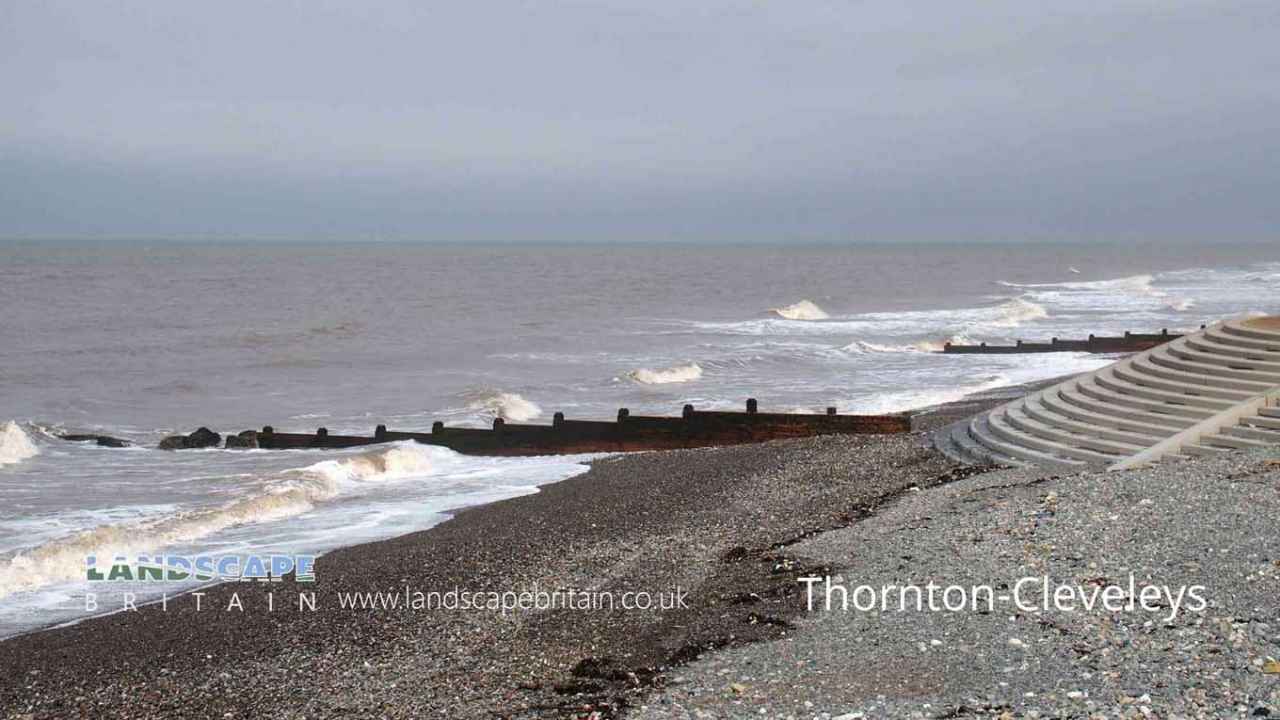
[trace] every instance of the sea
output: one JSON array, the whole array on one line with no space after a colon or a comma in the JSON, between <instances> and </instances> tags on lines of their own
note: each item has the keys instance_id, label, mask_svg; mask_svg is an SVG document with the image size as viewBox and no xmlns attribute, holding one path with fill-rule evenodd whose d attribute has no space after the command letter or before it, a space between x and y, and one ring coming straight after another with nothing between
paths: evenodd
<instances>
[{"instance_id":1,"label":"sea","mask_svg":"<svg viewBox=\"0 0 1280 720\"><path fill-rule=\"evenodd\" d=\"M702 409L733 409L756 397L762 411L870 413L916 410L985 390L1094 369L1111 359L1087 354L943 355L942 344L1193 329L1221 318L1280 313L1280 244L1055 243L641 244L487 244L388 242L203 242L115 241L0 241L0 638L86 617L86 557L180 554L315 553L428 528L460 508L520 495L585 471L589 457L483 458L407 443L344 451L156 450L160 438L205 426L224 434L271 425L280 430L370 434L378 423L395 430L428 430L434 421L481 428L500 416L512 422L548 422L557 410L571 418L610 419L624 406L634 413L676 415L686 402ZM132 442L119 450L57 439L67 432L106 434ZM160 591L142 587L143 601Z\"/></svg>"}]
</instances>

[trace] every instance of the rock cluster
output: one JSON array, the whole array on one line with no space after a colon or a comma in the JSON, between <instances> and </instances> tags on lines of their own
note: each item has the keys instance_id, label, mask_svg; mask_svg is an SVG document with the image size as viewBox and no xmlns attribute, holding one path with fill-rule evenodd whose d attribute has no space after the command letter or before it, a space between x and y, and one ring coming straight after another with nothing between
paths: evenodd
<instances>
[{"instance_id":1,"label":"rock cluster","mask_svg":"<svg viewBox=\"0 0 1280 720\"><path fill-rule=\"evenodd\" d=\"M222 439L219 434L210 430L206 427L201 427L195 431L185 436L181 435L169 436L160 441L158 448L164 450L192 449L212 447L216 447L220 444Z\"/></svg>"}]
</instances>

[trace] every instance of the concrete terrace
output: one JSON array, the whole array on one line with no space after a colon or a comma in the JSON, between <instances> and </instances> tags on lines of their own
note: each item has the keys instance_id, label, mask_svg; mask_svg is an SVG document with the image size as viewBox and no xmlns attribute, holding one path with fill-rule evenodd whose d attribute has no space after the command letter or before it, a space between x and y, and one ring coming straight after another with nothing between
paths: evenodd
<instances>
[{"instance_id":1,"label":"concrete terrace","mask_svg":"<svg viewBox=\"0 0 1280 720\"><path fill-rule=\"evenodd\" d=\"M1280 316L1226 321L1121 360L1095 372L1041 390L950 427L934 436L938 448L955 459L974 464L994 464L1068 470L1096 467L1127 469L1175 455L1214 455L1238 449L1280 444Z\"/></svg>"}]
</instances>

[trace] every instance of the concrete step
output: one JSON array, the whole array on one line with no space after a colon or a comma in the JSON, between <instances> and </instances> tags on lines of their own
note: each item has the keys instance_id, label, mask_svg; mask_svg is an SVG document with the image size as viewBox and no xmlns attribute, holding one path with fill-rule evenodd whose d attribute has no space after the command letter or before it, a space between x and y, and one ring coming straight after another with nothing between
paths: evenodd
<instances>
[{"instance_id":1,"label":"concrete step","mask_svg":"<svg viewBox=\"0 0 1280 720\"><path fill-rule=\"evenodd\" d=\"M1186 372L1197 373L1210 377L1231 378L1269 386L1277 384L1275 379L1263 373L1204 364L1170 354L1167 345L1162 345L1154 349L1144 358L1154 364Z\"/></svg>"},{"instance_id":2,"label":"concrete step","mask_svg":"<svg viewBox=\"0 0 1280 720\"><path fill-rule=\"evenodd\" d=\"M977 442L998 454L1015 458L1020 461L1041 467L1063 470L1078 470L1087 466L1083 462L1057 457L1036 451L1015 442L1011 443L996 435L992 430L988 420L989 413L974 417L970 424L970 435Z\"/></svg>"},{"instance_id":3,"label":"concrete step","mask_svg":"<svg viewBox=\"0 0 1280 720\"><path fill-rule=\"evenodd\" d=\"M1179 382L1187 385L1206 388L1205 393L1216 392L1223 393L1220 397L1229 397L1224 393L1229 393L1233 396L1247 397L1258 394L1269 388L1266 383L1217 377L1177 370L1152 363L1149 357L1138 356L1131 359L1125 371L1132 371L1141 375Z\"/></svg>"},{"instance_id":4,"label":"concrete step","mask_svg":"<svg viewBox=\"0 0 1280 720\"><path fill-rule=\"evenodd\" d=\"M974 459L974 464L981 465L999 465L1015 467L1025 467L1027 463L983 446L974 439L970 432L970 424L966 422L957 425L953 430L951 435L953 444L960 448L965 453Z\"/></svg>"},{"instance_id":5,"label":"concrete step","mask_svg":"<svg viewBox=\"0 0 1280 720\"><path fill-rule=\"evenodd\" d=\"M1142 449L1150 445L1156 440L1174 434L1173 429L1164 434L1148 435L1133 433L1111 428L1109 423L1105 425L1095 422L1082 422L1061 414L1052 406L1045 404L1043 393L1036 393L1024 399L1020 407L1027 415L1046 425L1054 426L1079 435L1090 436Z\"/></svg>"},{"instance_id":6,"label":"concrete step","mask_svg":"<svg viewBox=\"0 0 1280 720\"><path fill-rule=\"evenodd\" d=\"M930 439L934 447L952 459L965 464L976 464L980 459L970 455L953 437L958 428L963 428L967 435L967 421L963 423L954 423L938 430L931 434Z\"/></svg>"},{"instance_id":7,"label":"concrete step","mask_svg":"<svg viewBox=\"0 0 1280 720\"><path fill-rule=\"evenodd\" d=\"M1225 332L1242 337L1258 340L1280 343L1280 330L1265 328L1258 325L1256 320L1251 319L1240 321L1228 321L1221 326Z\"/></svg>"},{"instance_id":8,"label":"concrete step","mask_svg":"<svg viewBox=\"0 0 1280 720\"><path fill-rule=\"evenodd\" d=\"M1242 422L1259 427L1274 430L1280 430L1280 417L1275 417L1261 414L1261 411L1257 416L1242 418Z\"/></svg>"},{"instance_id":9,"label":"concrete step","mask_svg":"<svg viewBox=\"0 0 1280 720\"><path fill-rule=\"evenodd\" d=\"M1164 346L1168 355L1204 365L1216 366L1232 370L1253 372L1262 376L1273 383L1280 382L1280 364L1247 359L1222 356L1198 350L1187 345L1181 339Z\"/></svg>"},{"instance_id":10,"label":"concrete step","mask_svg":"<svg viewBox=\"0 0 1280 720\"><path fill-rule=\"evenodd\" d=\"M1039 402L1045 407L1058 415L1096 427L1112 429L1128 434L1149 438L1146 444L1152 444L1156 441L1170 436L1179 431L1179 427L1160 425L1103 414L1089 410L1063 399L1058 390L1052 388L1038 394Z\"/></svg>"},{"instance_id":11,"label":"concrete step","mask_svg":"<svg viewBox=\"0 0 1280 720\"><path fill-rule=\"evenodd\" d=\"M1203 446L1222 447L1233 449L1248 449L1268 446L1269 443L1241 437L1229 434L1221 433L1202 437L1197 443Z\"/></svg>"},{"instance_id":12,"label":"concrete step","mask_svg":"<svg viewBox=\"0 0 1280 720\"><path fill-rule=\"evenodd\" d=\"M1218 399L1226 401L1230 404L1235 404L1255 394L1239 390L1229 390L1192 383L1179 379L1169 379L1148 373L1141 369L1138 363L1131 361L1122 361L1111 368L1112 373L1118 378L1130 383L1159 390Z\"/></svg>"},{"instance_id":13,"label":"concrete step","mask_svg":"<svg viewBox=\"0 0 1280 720\"><path fill-rule=\"evenodd\" d=\"M1187 338L1185 343L1188 348L1223 356L1236 357L1270 363L1274 363L1280 360L1280 353L1274 353L1266 351L1246 348L1218 343L1212 338L1204 336Z\"/></svg>"},{"instance_id":14,"label":"concrete step","mask_svg":"<svg viewBox=\"0 0 1280 720\"><path fill-rule=\"evenodd\" d=\"M1117 456L1098 452L1073 446L1056 439L1043 438L1020 429L1015 420L1009 416L1017 411L1014 407L994 410L988 417L989 427L992 433L1005 441L1049 455L1063 459L1079 460L1099 464L1108 464L1117 460Z\"/></svg>"},{"instance_id":15,"label":"concrete step","mask_svg":"<svg viewBox=\"0 0 1280 720\"><path fill-rule=\"evenodd\" d=\"M1225 448L1213 447L1195 443L1190 443L1180 448L1183 454L1199 456L1214 456L1231 451Z\"/></svg>"},{"instance_id":16,"label":"concrete step","mask_svg":"<svg viewBox=\"0 0 1280 720\"><path fill-rule=\"evenodd\" d=\"M1180 430L1195 424L1198 418L1149 413L1135 408L1113 404L1106 400L1100 400L1092 395L1081 392L1080 383L1071 383L1059 388L1059 397L1066 402L1104 416L1111 417L1121 420L1141 423L1156 427L1174 427Z\"/></svg>"},{"instance_id":17,"label":"concrete step","mask_svg":"<svg viewBox=\"0 0 1280 720\"><path fill-rule=\"evenodd\" d=\"M1093 466L1124 468L1182 455L1215 455L1237 449L1280 444L1280 407L1260 407L1264 394L1280 389L1280 317L1219 325L1161 345L1074 380L1063 382L978 416L952 433L947 450L973 457L999 457L1052 469L1078 469Z\"/></svg>"},{"instance_id":18,"label":"concrete step","mask_svg":"<svg viewBox=\"0 0 1280 720\"><path fill-rule=\"evenodd\" d=\"M1264 340L1235 334L1221 327L1209 327L1205 332L1207 337L1212 338L1215 343L1270 352L1280 353L1280 339L1273 341Z\"/></svg>"},{"instance_id":19,"label":"concrete step","mask_svg":"<svg viewBox=\"0 0 1280 720\"><path fill-rule=\"evenodd\" d=\"M1198 394L1180 391L1174 392L1150 387L1131 381L1117 373L1115 368L1108 368L1100 371L1094 375L1093 379L1098 385L1120 393L1171 404L1205 408L1219 412L1238 403L1232 401L1203 396Z\"/></svg>"},{"instance_id":20,"label":"concrete step","mask_svg":"<svg viewBox=\"0 0 1280 720\"><path fill-rule=\"evenodd\" d=\"M1202 420L1213 415L1215 411L1205 408L1174 404L1140 398L1101 386L1091 377L1077 383L1076 387L1081 393L1112 406L1122 406L1158 416L1172 416Z\"/></svg>"},{"instance_id":21,"label":"concrete step","mask_svg":"<svg viewBox=\"0 0 1280 720\"><path fill-rule=\"evenodd\" d=\"M1026 402L1007 408L1004 415L1010 425L1020 431L1069 448L1077 448L1090 451L1090 455L1079 458L1094 461L1093 453L1116 456L1113 460L1139 451L1147 445L1137 445L1105 439L1098 436L1087 428L1079 429L1068 429L1058 425L1043 422L1030 412ZM1055 450L1059 454L1066 454L1076 457L1069 452L1059 452Z\"/></svg>"},{"instance_id":22,"label":"concrete step","mask_svg":"<svg viewBox=\"0 0 1280 720\"><path fill-rule=\"evenodd\" d=\"M1280 444L1280 427L1268 429L1264 427L1251 425L1246 420L1242 420L1240 425L1224 429L1221 434L1248 439L1255 440L1268 445Z\"/></svg>"}]
</instances>

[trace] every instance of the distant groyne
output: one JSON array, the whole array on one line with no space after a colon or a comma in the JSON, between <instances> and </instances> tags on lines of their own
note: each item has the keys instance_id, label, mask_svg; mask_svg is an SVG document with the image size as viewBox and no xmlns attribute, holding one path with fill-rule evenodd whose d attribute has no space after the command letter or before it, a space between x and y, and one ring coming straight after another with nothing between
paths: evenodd
<instances>
[{"instance_id":1,"label":"distant groyne","mask_svg":"<svg viewBox=\"0 0 1280 720\"><path fill-rule=\"evenodd\" d=\"M1087 339L1077 340L1053 338L1048 342L1026 342L1018 339L1014 345L992 345L985 342L977 344L966 344L946 343L941 352L949 354L1005 354L1071 352L1083 352L1108 354L1143 352L1183 336L1164 329L1159 333L1132 333L1127 331L1121 336L1102 336L1090 334Z\"/></svg>"}]
</instances>

